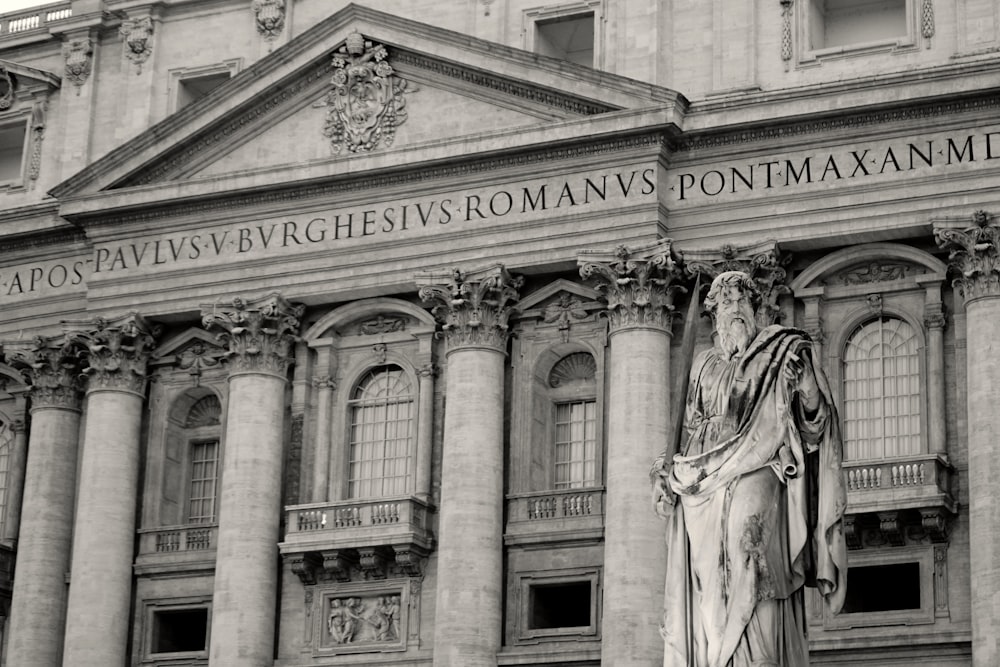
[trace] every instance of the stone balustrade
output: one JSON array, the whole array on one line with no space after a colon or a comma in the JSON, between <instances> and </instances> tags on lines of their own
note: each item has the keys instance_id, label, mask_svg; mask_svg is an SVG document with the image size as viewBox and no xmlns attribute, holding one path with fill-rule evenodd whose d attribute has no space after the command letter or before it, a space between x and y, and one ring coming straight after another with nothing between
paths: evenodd
<instances>
[{"instance_id":1,"label":"stone balustrade","mask_svg":"<svg viewBox=\"0 0 1000 667\"><path fill-rule=\"evenodd\" d=\"M194 525L163 527L140 530L140 542L139 551L140 555L149 554L170 553L211 550L215 548L217 536L217 525L200 524Z\"/></svg>"},{"instance_id":2,"label":"stone balustrade","mask_svg":"<svg viewBox=\"0 0 1000 667\"><path fill-rule=\"evenodd\" d=\"M0 37L48 27L50 23L63 19L70 18L72 14L71 2L65 1L38 7L34 7L19 11L0 14Z\"/></svg>"},{"instance_id":3,"label":"stone balustrade","mask_svg":"<svg viewBox=\"0 0 1000 667\"><path fill-rule=\"evenodd\" d=\"M354 548L367 546L396 544L402 538L411 536L430 545L431 541L427 503L414 497L400 497L388 499L351 500L293 506L287 507L286 534L283 547L297 551L303 548Z\"/></svg>"},{"instance_id":4,"label":"stone balustrade","mask_svg":"<svg viewBox=\"0 0 1000 667\"><path fill-rule=\"evenodd\" d=\"M954 512L955 507L950 488L950 475L951 467L946 458L935 454L920 454L892 460L871 462L845 462L843 468L848 490L848 511L854 513L873 512L887 510L917 509L934 506L939 506Z\"/></svg>"},{"instance_id":5,"label":"stone balustrade","mask_svg":"<svg viewBox=\"0 0 1000 667\"><path fill-rule=\"evenodd\" d=\"M553 541L570 535L575 536L601 537L603 533L605 491L603 487L584 488L508 495L508 520L505 539L508 544L518 544Z\"/></svg>"}]
</instances>

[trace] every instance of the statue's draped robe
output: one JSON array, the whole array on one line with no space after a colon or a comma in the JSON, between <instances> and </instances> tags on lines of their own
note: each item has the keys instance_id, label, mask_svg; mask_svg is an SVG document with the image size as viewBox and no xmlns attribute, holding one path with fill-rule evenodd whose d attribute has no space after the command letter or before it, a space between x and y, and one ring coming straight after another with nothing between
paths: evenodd
<instances>
[{"instance_id":1,"label":"statue's draped robe","mask_svg":"<svg viewBox=\"0 0 1000 667\"><path fill-rule=\"evenodd\" d=\"M812 373L811 344L804 332L773 325L761 331L741 356L730 358L718 347L702 352L693 363L686 415L687 443L683 453L674 457L668 481L679 502L668 523L664 627L665 667L744 667L773 664L782 667L802 667L808 664L802 585L815 585L835 612L842 605L846 578L846 552L842 525L847 496L841 471L841 447L838 422L827 382L818 368L815 373L820 394L818 407L810 412L803 408L784 370L793 353L807 365L805 373Z\"/></svg>"}]
</instances>

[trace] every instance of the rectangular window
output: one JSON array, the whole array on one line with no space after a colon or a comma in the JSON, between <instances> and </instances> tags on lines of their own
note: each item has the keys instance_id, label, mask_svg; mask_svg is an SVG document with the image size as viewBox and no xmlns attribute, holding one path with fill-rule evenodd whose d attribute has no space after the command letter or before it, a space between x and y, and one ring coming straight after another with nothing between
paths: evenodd
<instances>
[{"instance_id":1,"label":"rectangular window","mask_svg":"<svg viewBox=\"0 0 1000 667\"><path fill-rule=\"evenodd\" d=\"M230 71L225 71L201 76L196 76L180 79L178 83L177 99L175 109L178 110L200 99L228 81L232 75Z\"/></svg>"},{"instance_id":2,"label":"rectangular window","mask_svg":"<svg viewBox=\"0 0 1000 667\"><path fill-rule=\"evenodd\" d=\"M536 33L534 42L536 53L565 60L590 67L594 67L594 12L583 13L543 20L539 20L535 25Z\"/></svg>"},{"instance_id":3,"label":"rectangular window","mask_svg":"<svg viewBox=\"0 0 1000 667\"><path fill-rule=\"evenodd\" d=\"M909 610L917 610L921 608L920 576L920 562L905 562L902 563L853 567L848 568L847 593L841 614Z\"/></svg>"},{"instance_id":4,"label":"rectangular window","mask_svg":"<svg viewBox=\"0 0 1000 667\"><path fill-rule=\"evenodd\" d=\"M11 182L20 182L22 177L22 168L26 137L26 125L23 121L18 123L0 126L0 183Z\"/></svg>"},{"instance_id":5,"label":"rectangular window","mask_svg":"<svg viewBox=\"0 0 1000 667\"><path fill-rule=\"evenodd\" d=\"M600 618L600 569L588 567L518 573L519 586L514 596L516 633L514 643L535 644L541 641L566 641L597 640L599 636Z\"/></svg>"},{"instance_id":6,"label":"rectangular window","mask_svg":"<svg viewBox=\"0 0 1000 667\"><path fill-rule=\"evenodd\" d=\"M808 17L810 50L820 50L857 45L889 42L906 39L908 35L907 10L907 0L810 0Z\"/></svg>"},{"instance_id":7,"label":"rectangular window","mask_svg":"<svg viewBox=\"0 0 1000 667\"><path fill-rule=\"evenodd\" d=\"M585 400L556 404L555 435L555 459L554 464L556 489L580 488L597 484L596 400Z\"/></svg>"},{"instance_id":8,"label":"rectangular window","mask_svg":"<svg viewBox=\"0 0 1000 667\"><path fill-rule=\"evenodd\" d=\"M219 445L218 441L192 442L191 449L191 473L188 520L189 523L215 523L216 507Z\"/></svg>"},{"instance_id":9,"label":"rectangular window","mask_svg":"<svg viewBox=\"0 0 1000 667\"><path fill-rule=\"evenodd\" d=\"M528 630L548 630L564 628L589 627L593 622L591 615L591 602L592 584L590 580L533 585L529 589L529 607Z\"/></svg>"},{"instance_id":10,"label":"rectangular window","mask_svg":"<svg viewBox=\"0 0 1000 667\"><path fill-rule=\"evenodd\" d=\"M834 614L827 608L823 609L823 626L829 630L880 626L925 624L934 623L936 610L947 609L947 590L938 590L937 562L934 548L923 546L902 546L889 549L863 549L850 552L845 601L840 613ZM947 563L941 559L942 572ZM943 556L945 551L938 552Z\"/></svg>"},{"instance_id":11,"label":"rectangular window","mask_svg":"<svg viewBox=\"0 0 1000 667\"><path fill-rule=\"evenodd\" d=\"M155 611L153 617L150 652L156 654L202 652L207 649L208 620L208 608L201 607Z\"/></svg>"}]
</instances>

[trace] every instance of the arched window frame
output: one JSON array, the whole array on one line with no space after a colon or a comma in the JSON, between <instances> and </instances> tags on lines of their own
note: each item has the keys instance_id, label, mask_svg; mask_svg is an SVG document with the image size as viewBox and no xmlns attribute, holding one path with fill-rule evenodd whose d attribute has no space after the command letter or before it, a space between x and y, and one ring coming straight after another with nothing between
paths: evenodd
<instances>
[{"instance_id":1,"label":"arched window frame","mask_svg":"<svg viewBox=\"0 0 1000 667\"><path fill-rule=\"evenodd\" d=\"M545 383L550 412L549 431L550 436L548 441L552 460L549 466L550 488L559 489L587 488L600 485L602 480L601 467L602 460L601 451L602 411L598 402L596 359L589 350L582 349L564 354L549 368ZM588 440L593 440L592 474L587 473L587 461L591 459L584 453L582 479L575 479L571 471L569 480L560 480L559 467L561 463L559 459L560 432L560 406L582 404L586 413L586 405L592 405L592 417L584 416L584 429L587 430L586 421L593 422L590 426L591 436L583 434L584 448ZM573 356L578 355L588 355L595 365L595 376L588 382L563 387L553 386L551 379L554 370L563 362ZM575 442L577 438L571 438L569 442Z\"/></svg>"}]
</instances>

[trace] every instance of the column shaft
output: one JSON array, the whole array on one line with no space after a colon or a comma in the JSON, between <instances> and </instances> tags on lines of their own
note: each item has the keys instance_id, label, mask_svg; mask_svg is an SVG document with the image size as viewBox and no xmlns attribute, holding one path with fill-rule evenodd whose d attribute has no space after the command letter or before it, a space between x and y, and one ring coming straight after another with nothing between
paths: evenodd
<instances>
[{"instance_id":1,"label":"column shaft","mask_svg":"<svg viewBox=\"0 0 1000 667\"><path fill-rule=\"evenodd\" d=\"M663 606L663 584L665 573L664 525L652 511L648 478L650 464L666 446L670 421L670 336L660 328L626 328L613 333L609 338L611 362L608 383L608 434L605 527L604 586L602 625L602 663L619 667L646 667L662 662L663 644L658 632Z\"/></svg>"},{"instance_id":2,"label":"column shaft","mask_svg":"<svg viewBox=\"0 0 1000 667\"><path fill-rule=\"evenodd\" d=\"M448 354L446 384L449 395L454 397L445 414L436 608L433 663L435 667L495 667L501 640L502 602L503 424L504 355L500 350L469 347L454 350Z\"/></svg>"},{"instance_id":3,"label":"column shaft","mask_svg":"<svg viewBox=\"0 0 1000 667\"><path fill-rule=\"evenodd\" d=\"M217 556L212 615L210 663L213 667L270 667L273 663L278 564L277 553L281 507L281 481L285 380L275 375L246 373L231 376L220 502Z\"/></svg>"},{"instance_id":4,"label":"column shaft","mask_svg":"<svg viewBox=\"0 0 1000 667\"><path fill-rule=\"evenodd\" d=\"M18 544L18 559L11 606L8 655L17 657L17 664L23 667L57 667L61 664L63 649L62 639L65 627L67 590L65 575L69 571L80 416L78 410L52 407L34 410L24 485L21 527Z\"/></svg>"},{"instance_id":5,"label":"column shaft","mask_svg":"<svg viewBox=\"0 0 1000 667\"><path fill-rule=\"evenodd\" d=\"M142 396L134 392L105 389L89 392L80 474L65 641L64 667L116 666L125 664L130 612L139 455L139 444L143 402Z\"/></svg>"},{"instance_id":6,"label":"column shaft","mask_svg":"<svg viewBox=\"0 0 1000 667\"><path fill-rule=\"evenodd\" d=\"M331 419L333 391L331 381L323 380L313 385L317 387L316 408L316 425L314 445L314 458L312 502L326 502L329 497L329 487L331 438L332 423Z\"/></svg>"},{"instance_id":7,"label":"column shaft","mask_svg":"<svg viewBox=\"0 0 1000 667\"><path fill-rule=\"evenodd\" d=\"M7 503L4 520L4 537L16 543L19 531L26 469L27 445L27 433L23 420L15 423L11 455L8 468ZM74 439L73 446L77 445Z\"/></svg>"},{"instance_id":8,"label":"column shaft","mask_svg":"<svg viewBox=\"0 0 1000 667\"><path fill-rule=\"evenodd\" d=\"M433 430L433 413L434 389L433 366L428 366L419 370L419 393L417 446L416 457L416 496L428 502L431 497L431 454Z\"/></svg>"},{"instance_id":9,"label":"column shaft","mask_svg":"<svg viewBox=\"0 0 1000 667\"><path fill-rule=\"evenodd\" d=\"M1000 401L1000 343L994 334L1000 321L1000 297L978 299L967 303L967 348L969 492L970 553L971 565L971 611L973 638L973 664L977 667L992 667L1000 663L1000 647L997 630L1000 625L1000 534L1000 505L995 501L1000 492L1000 418L996 409Z\"/></svg>"}]
</instances>

